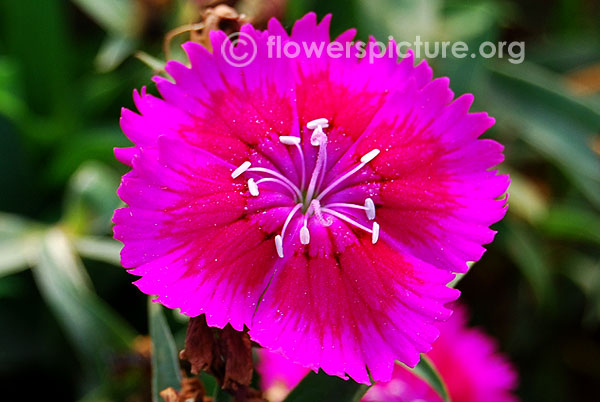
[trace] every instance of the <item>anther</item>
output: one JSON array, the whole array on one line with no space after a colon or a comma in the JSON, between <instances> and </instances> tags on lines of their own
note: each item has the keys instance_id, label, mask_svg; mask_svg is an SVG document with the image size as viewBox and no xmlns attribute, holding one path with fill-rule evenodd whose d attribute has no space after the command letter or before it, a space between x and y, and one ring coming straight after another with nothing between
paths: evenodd
<instances>
[{"instance_id":1,"label":"anther","mask_svg":"<svg viewBox=\"0 0 600 402\"><path fill-rule=\"evenodd\" d=\"M276 235L274 240L275 242L276 250L279 257L282 258L284 257L283 252L283 240L281 235Z\"/></svg>"},{"instance_id":2,"label":"anther","mask_svg":"<svg viewBox=\"0 0 600 402\"><path fill-rule=\"evenodd\" d=\"M307 226L303 226L300 230L300 240L301 244L305 245L309 244L310 240L310 233Z\"/></svg>"},{"instance_id":3,"label":"anther","mask_svg":"<svg viewBox=\"0 0 600 402\"><path fill-rule=\"evenodd\" d=\"M259 195L259 191L257 183L253 180L255 179L250 178L247 183L248 183L248 185L249 191L252 196L257 196Z\"/></svg>"},{"instance_id":4,"label":"anther","mask_svg":"<svg viewBox=\"0 0 600 402\"><path fill-rule=\"evenodd\" d=\"M322 128L326 128L330 125L328 125L328 120L325 118L318 118L307 123L307 127L308 129L313 130L317 129L317 127L321 126Z\"/></svg>"},{"instance_id":5,"label":"anther","mask_svg":"<svg viewBox=\"0 0 600 402\"><path fill-rule=\"evenodd\" d=\"M375 206L373 200L370 198L366 198L364 204L365 209L366 213L368 219L371 220L375 219L376 215Z\"/></svg>"},{"instance_id":6,"label":"anther","mask_svg":"<svg viewBox=\"0 0 600 402\"><path fill-rule=\"evenodd\" d=\"M367 163L374 159L380 152L380 150L378 149L373 149L366 154L362 156L360 160L362 164L363 163Z\"/></svg>"},{"instance_id":7,"label":"anther","mask_svg":"<svg viewBox=\"0 0 600 402\"><path fill-rule=\"evenodd\" d=\"M300 144L301 140L301 138L300 137L290 136L280 136L279 139L282 144L289 145L295 145Z\"/></svg>"},{"instance_id":8,"label":"anther","mask_svg":"<svg viewBox=\"0 0 600 402\"><path fill-rule=\"evenodd\" d=\"M231 177L235 179L249 169L251 165L251 162L247 161L245 161L237 168L232 172Z\"/></svg>"},{"instance_id":9,"label":"anther","mask_svg":"<svg viewBox=\"0 0 600 402\"><path fill-rule=\"evenodd\" d=\"M376 244L379 238L380 227L378 223L377 222L373 222L372 233L372 244Z\"/></svg>"}]
</instances>

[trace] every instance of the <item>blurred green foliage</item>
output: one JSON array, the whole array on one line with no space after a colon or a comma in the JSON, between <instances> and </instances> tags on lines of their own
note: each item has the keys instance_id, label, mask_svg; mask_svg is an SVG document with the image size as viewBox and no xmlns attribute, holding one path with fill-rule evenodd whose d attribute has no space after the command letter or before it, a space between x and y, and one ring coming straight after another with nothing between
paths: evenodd
<instances>
[{"instance_id":1,"label":"blurred green foliage","mask_svg":"<svg viewBox=\"0 0 600 402\"><path fill-rule=\"evenodd\" d=\"M160 61L163 36L168 30L196 19L192 1L74 0L5 0L0 5L0 315L0 382L5 400L39 399L50 394L58 400L121 401L158 400L150 385L150 359L140 346L140 334L152 333L156 351L153 362L168 368L154 382L164 387L179 381L172 356L183 344L185 322L178 314L153 305L148 312L146 298L130 284L132 278L118 266L120 245L110 238L110 216L120 202L114 192L125 169L114 160L111 148L128 144L118 125L120 106L132 107L131 90L149 84L153 71L131 55L138 49ZM497 338L501 349L515 362L521 375L519 395L527 401L596 401L600 372L600 76L600 4L590 0L529 1L393 0L288 1L284 16L287 26L311 9L320 15L333 12L333 34L358 26L360 38L393 36L398 40L462 40L474 48L486 41L525 41L525 63L515 65L504 58L438 58L431 60L436 76L449 75L454 92L476 94L475 110L487 110L498 122L488 135L506 145L504 170L512 175L509 216L497 226L498 236L481 262L457 285L472 312L473 322Z\"/></svg>"}]
</instances>

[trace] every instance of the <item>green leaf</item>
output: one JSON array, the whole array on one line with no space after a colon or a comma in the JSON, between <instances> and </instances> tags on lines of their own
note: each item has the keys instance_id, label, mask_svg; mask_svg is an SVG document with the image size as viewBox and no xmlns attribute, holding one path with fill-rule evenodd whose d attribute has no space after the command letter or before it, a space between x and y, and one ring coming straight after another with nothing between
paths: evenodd
<instances>
[{"instance_id":1,"label":"green leaf","mask_svg":"<svg viewBox=\"0 0 600 402\"><path fill-rule=\"evenodd\" d=\"M118 34L122 36L132 36L137 32L138 26L136 22L138 19L135 12L135 2L127 0L72 0L100 26L111 34Z\"/></svg>"},{"instance_id":2,"label":"green leaf","mask_svg":"<svg viewBox=\"0 0 600 402\"><path fill-rule=\"evenodd\" d=\"M24 101L22 92L18 86L19 79L17 66L15 65L14 61L3 55L0 59L0 114L12 119L17 120L23 117L27 112L27 107Z\"/></svg>"},{"instance_id":3,"label":"green leaf","mask_svg":"<svg viewBox=\"0 0 600 402\"><path fill-rule=\"evenodd\" d=\"M577 284L586 296L587 300L585 312L583 319L593 326L600 320L600 260L581 253L573 253L568 259L564 265L564 272L569 277Z\"/></svg>"},{"instance_id":4,"label":"green leaf","mask_svg":"<svg viewBox=\"0 0 600 402\"><path fill-rule=\"evenodd\" d=\"M369 388L369 386L363 384L359 384L352 380L344 380L335 376L330 376L321 371L318 373L311 372L293 389L284 402L306 402L325 401L348 402L354 402L359 401Z\"/></svg>"},{"instance_id":5,"label":"green leaf","mask_svg":"<svg viewBox=\"0 0 600 402\"><path fill-rule=\"evenodd\" d=\"M121 266L120 257L120 252L122 248L122 244L116 240L106 237L83 236L85 237L79 237L74 240L74 246L77 252L84 257L99 261L106 262L117 266Z\"/></svg>"},{"instance_id":6,"label":"green leaf","mask_svg":"<svg viewBox=\"0 0 600 402\"><path fill-rule=\"evenodd\" d=\"M39 226L33 223L14 215L0 213L0 277L19 272L35 264L38 254L41 238Z\"/></svg>"},{"instance_id":7,"label":"green leaf","mask_svg":"<svg viewBox=\"0 0 600 402\"><path fill-rule=\"evenodd\" d=\"M60 133L26 131L25 134L32 134L33 138L45 141L51 140L55 134L63 137L69 134L69 125L79 119L76 87L73 83L75 66L72 57L76 56L69 44L71 39L66 9L68 5L62 0L30 1L0 1L0 25L2 29L2 54L7 50L19 70L19 81L13 84L21 89L26 113L17 116L26 119L22 123L35 126L41 125L39 119L31 119L32 115L44 116L60 125Z\"/></svg>"},{"instance_id":8,"label":"green leaf","mask_svg":"<svg viewBox=\"0 0 600 402\"><path fill-rule=\"evenodd\" d=\"M455 277L452 281L448 283L448 287L452 288L456 288L459 282L463 279L466 274L467 273L457 273L456 272Z\"/></svg>"},{"instance_id":9,"label":"green leaf","mask_svg":"<svg viewBox=\"0 0 600 402\"><path fill-rule=\"evenodd\" d=\"M499 122L506 124L518 132L523 140L545 157L551 159L591 202L600 208L600 164L597 156L590 147L592 136L600 126L600 106L595 102L573 97L560 85L561 77L536 66L526 63L517 66L506 63L497 63L489 66L491 74L490 94L486 99L493 104L492 109L499 118Z\"/></svg>"},{"instance_id":10,"label":"green leaf","mask_svg":"<svg viewBox=\"0 0 600 402\"><path fill-rule=\"evenodd\" d=\"M213 401L216 402L232 402L233 400L233 396L228 392L224 390L219 386L217 386L214 391L213 396Z\"/></svg>"},{"instance_id":11,"label":"green leaf","mask_svg":"<svg viewBox=\"0 0 600 402\"><path fill-rule=\"evenodd\" d=\"M368 27L377 37L384 38L391 34L399 41L414 41L418 34L423 41L434 40L440 31L442 22L441 13L442 2L438 0L423 0L418 2L407 0L372 0L370 1L359 1L357 5L360 9L359 15L362 20L361 23Z\"/></svg>"},{"instance_id":12,"label":"green leaf","mask_svg":"<svg viewBox=\"0 0 600 402\"><path fill-rule=\"evenodd\" d=\"M540 222L540 228L547 234L554 237L576 241L587 241L593 243L600 244L600 216L593 212L580 207L568 206L553 206L544 220Z\"/></svg>"},{"instance_id":13,"label":"green leaf","mask_svg":"<svg viewBox=\"0 0 600 402\"><path fill-rule=\"evenodd\" d=\"M66 234L60 228L51 228L44 236L38 263L33 269L34 276L40 292L80 355L84 367L94 373L97 380L105 375L107 360L118 352L128 350L136 334L132 328L94 293L90 280L81 262L74 252Z\"/></svg>"},{"instance_id":14,"label":"green leaf","mask_svg":"<svg viewBox=\"0 0 600 402\"><path fill-rule=\"evenodd\" d=\"M75 233L92 233L103 234L109 231L111 218L115 210L121 203L117 196L116 192L120 179L117 173L110 168L98 162L89 161L81 165L73 175L69 183L65 204L65 222Z\"/></svg>"},{"instance_id":15,"label":"green leaf","mask_svg":"<svg viewBox=\"0 0 600 402\"><path fill-rule=\"evenodd\" d=\"M443 380L439 374L434 364L426 355L422 354L421 359L419 363L412 371L418 376L427 382L440 396L444 401L448 402L450 401L450 397L448 393L447 388Z\"/></svg>"},{"instance_id":16,"label":"green leaf","mask_svg":"<svg viewBox=\"0 0 600 402\"><path fill-rule=\"evenodd\" d=\"M131 55L137 46L136 41L124 36L108 36L102 44L94 62L97 70L100 72L105 73L113 70L121 64L127 57Z\"/></svg>"},{"instance_id":17,"label":"green leaf","mask_svg":"<svg viewBox=\"0 0 600 402\"><path fill-rule=\"evenodd\" d=\"M547 257L548 253L545 246L535 234L527 227L507 218L504 230L499 233L499 241L504 244L508 254L515 263L531 286L537 299L541 302L549 301L553 299L554 291L551 280L551 272L549 268L551 264Z\"/></svg>"},{"instance_id":18,"label":"green leaf","mask_svg":"<svg viewBox=\"0 0 600 402\"><path fill-rule=\"evenodd\" d=\"M92 165L116 178L116 185L118 185L120 177L109 166L115 162L113 147L131 147L131 142L123 135L116 121L106 126L94 127L76 132L70 140L62 143L54 149L54 156L45 172L46 180L54 185L60 185L72 178L77 170L84 169ZM101 86L110 87L110 83L106 81L96 84L97 96ZM97 100L83 99L82 102L88 102L87 107L95 107ZM105 195L116 197L113 189Z\"/></svg>"},{"instance_id":19,"label":"green leaf","mask_svg":"<svg viewBox=\"0 0 600 402\"><path fill-rule=\"evenodd\" d=\"M531 223L538 222L546 217L548 209L549 199L544 194L540 187L535 182L513 170L502 172L510 174L511 181L509 191L510 213L517 215Z\"/></svg>"},{"instance_id":20,"label":"green leaf","mask_svg":"<svg viewBox=\"0 0 600 402\"><path fill-rule=\"evenodd\" d=\"M153 346L152 359L152 393L154 402L162 402L159 392L169 387L179 390L181 385L181 370L178 357L178 353L173 336L163 313L163 308L160 304L152 302L150 297L148 301L149 327Z\"/></svg>"},{"instance_id":21,"label":"green leaf","mask_svg":"<svg viewBox=\"0 0 600 402\"><path fill-rule=\"evenodd\" d=\"M151 68L155 74L164 73L165 71L166 61L164 61L152 56L145 52L141 51L137 51L135 54L135 57L142 62L147 66Z\"/></svg>"}]
</instances>

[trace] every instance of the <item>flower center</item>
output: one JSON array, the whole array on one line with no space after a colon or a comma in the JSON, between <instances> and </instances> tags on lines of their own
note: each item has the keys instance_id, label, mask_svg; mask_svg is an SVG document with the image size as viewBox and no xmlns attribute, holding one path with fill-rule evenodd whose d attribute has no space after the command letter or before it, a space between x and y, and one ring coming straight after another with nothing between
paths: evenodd
<instances>
[{"instance_id":1,"label":"flower center","mask_svg":"<svg viewBox=\"0 0 600 402\"><path fill-rule=\"evenodd\" d=\"M281 233L275 236L275 244L278 255L283 259L284 253L284 237L289 224L297 213L303 215L303 225L299 233L300 244L306 245L310 243L310 232L308 228L308 223L311 218L321 225L328 228L333 222L333 217L341 220L348 224L371 234L373 244L377 243L379 236L379 226L378 222L373 222L371 227L367 227L346 213L347 210L363 210L368 221L374 220L376 215L374 201L370 198L366 198L362 204L338 202L321 205L321 201L342 183L358 172L380 153L380 149L374 149L362 156L358 165L323 186L327 168L327 146L328 138L324 130L329 127L328 120L324 118L320 118L307 123L307 128L312 131L310 142L312 146L318 147L316 163L307 184L307 167L300 137L290 136L280 136L279 140L283 144L295 147L299 155L302 167L300 187L278 171L262 167L253 167L250 161L246 161L234 170L231 175L234 179L243 174L254 174L247 181L249 195L256 197L260 196L259 184L270 182L277 184L291 195L295 203L284 221Z\"/></svg>"}]
</instances>

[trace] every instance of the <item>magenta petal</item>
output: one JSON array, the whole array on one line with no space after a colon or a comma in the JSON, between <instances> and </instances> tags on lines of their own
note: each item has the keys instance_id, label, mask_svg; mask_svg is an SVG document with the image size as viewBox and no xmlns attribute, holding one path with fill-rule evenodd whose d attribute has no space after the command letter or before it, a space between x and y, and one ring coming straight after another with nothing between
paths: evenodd
<instances>
[{"instance_id":1,"label":"magenta petal","mask_svg":"<svg viewBox=\"0 0 600 402\"><path fill-rule=\"evenodd\" d=\"M183 142L162 138L158 142L159 153L142 151L134 164L134 172L124 176L119 192L120 197L128 203L129 207L115 211L115 238L123 242L122 262L125 267L136 268L130 272L143 277L135 283L145 293L158 295L157 300L169 307L179 307L184 314L194 316L206 311L208 324L222 327L229 322L238 330L249 324L258 299L268 283L276 262L275 250L253 219L245 213L246 200L239 191L240 185L230 179L231 168L212 154L186 146Z\"/></svg>"},{"instance_id":2,"label":"magenta petal","mask_svg":"<svg viewBox=\"0 0 600 402\"><path fill-rule=\"evenodd\" d=\"M348 375L359 382L370 383L367 368L375 381L386 381L391 377L394 361L398 359L413 367L419 361L419 353L428 351L439 333L432 324L436 321L446 319L450 313L442 304L457 298L458 291L444 287L453 276L417 260L399 255L384 244L373 246L368 239L361 239L360 245L349 246L342 252L309 259L302 255L294 255L278 271L260 303L249 334L256 341L278 351L293 361L313 369L321 368L329 374L341 376Z\"/></svg>"}]
</instances>

